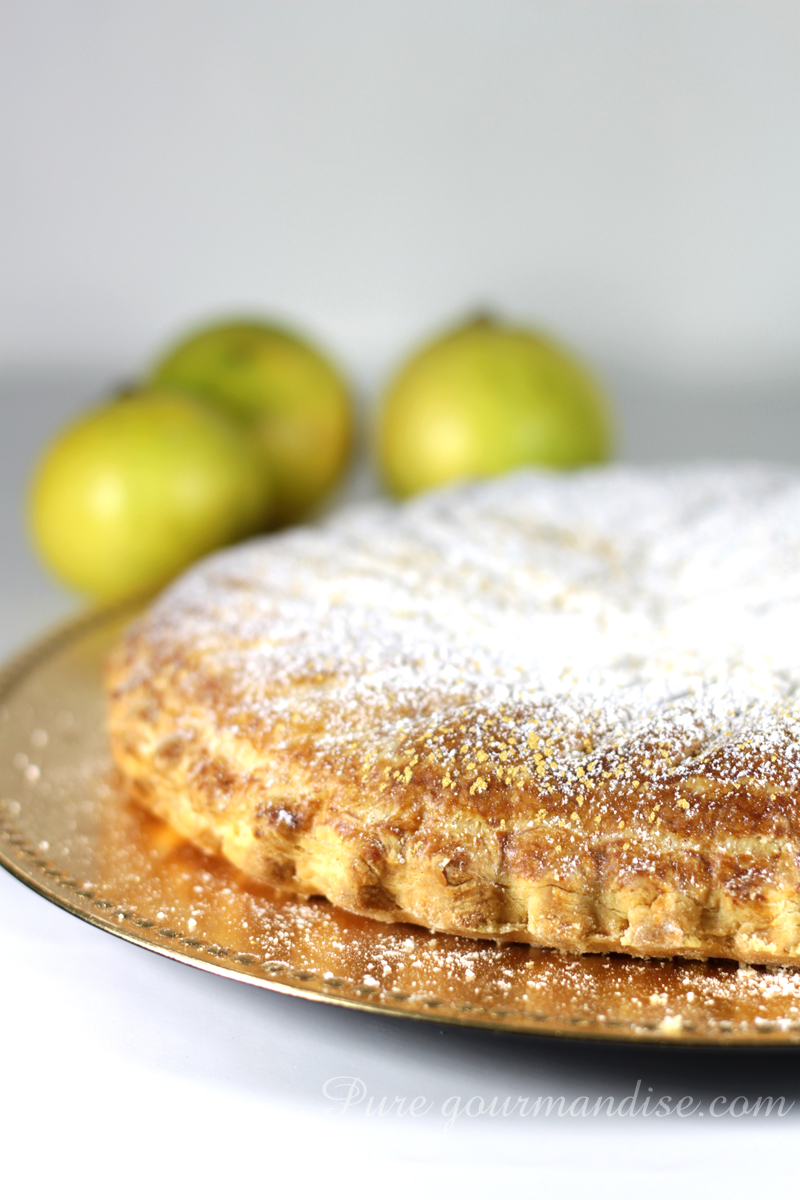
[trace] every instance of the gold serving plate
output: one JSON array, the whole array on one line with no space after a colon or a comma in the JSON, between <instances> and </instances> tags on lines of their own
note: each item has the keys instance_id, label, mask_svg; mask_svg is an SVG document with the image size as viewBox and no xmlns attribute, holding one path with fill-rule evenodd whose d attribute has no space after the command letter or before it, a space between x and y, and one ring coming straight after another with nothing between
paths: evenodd
<instances>
[{"instance_id":1,"label":"gold serving plate","mask_svg":"<svg viewBox=\"0 0 800 1200\"><path fill-rule=\"evenodd\" d=\"M106 741L101 673L104 657L133 609L91 615L60 630L11 663L0 675L0 863L40 894L97 927L179 961L266 988L311 999L386 1014L527 1033L651 1042L738 1044L800 1044L800 970L749 967L725 961L639 960L618 956L571 956L515 944L502 945L433 933L408 925L387 925L349 914L322 900L298 901L251 881L222 860L204 855L162 823L123 799L112 770Z\"/></svg>"}]
</instances>

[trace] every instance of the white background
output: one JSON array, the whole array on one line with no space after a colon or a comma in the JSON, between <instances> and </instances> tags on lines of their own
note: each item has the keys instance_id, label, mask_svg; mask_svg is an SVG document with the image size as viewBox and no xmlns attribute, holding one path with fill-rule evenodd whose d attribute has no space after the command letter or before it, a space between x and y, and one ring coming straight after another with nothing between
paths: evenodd
<instances>
[{"instance_id":1,"label":"white background","mask_svg":"<svg viewBox=\"0 0 800 1200\"><path fill-rule=\"evenodd\" d=\"M7 654L75 604L38 569L25 544L21 500L31 460L60 421L142 367L183 325L218 313L260 311L289 319L318 336L349 369L367 406L390 369L419 336L480 305L543 325L578 347L604 376L620 411L620 453L635 459L737 455L800 461L800 6L794 3L430 2L260 2L188 0L9 0L0 7L0 356L4 380L0 430L0 646ZM18 1173L17 1195L303 1194L484 1194L513 1186L517 1195L608 1195L638 1184L651 1195L737 1196L797 1186L798 1054L639 1051L505 1039L326 1010L179 968L81 925L0 876L0 1171ZM331 1115L321 1087L331 1075L360 1076L374 1096L527 1095L626 1095L637 1081L672 1096L785 1094L797 1111L786 1120L510 1120L374 1119Z\"/></svg>"},{"instance_id":2,"label":"white background","mask_svg":"<svg viewBox=\"0 0 800 1200\"><path fill-rule=\"evenodd\" d=\"M251 3L193 0L28 0L3 6L5 279L0 354L16 362L98 363L133 370L185 321L233 306L284 312L324 336L356 369L382 368L432 325L476 304L493 304L556 329L604 364L755 380L795 368L800 309L796 218L800 199L798 8L795 4L557 2Z\"/></svg>"}]
</instances>

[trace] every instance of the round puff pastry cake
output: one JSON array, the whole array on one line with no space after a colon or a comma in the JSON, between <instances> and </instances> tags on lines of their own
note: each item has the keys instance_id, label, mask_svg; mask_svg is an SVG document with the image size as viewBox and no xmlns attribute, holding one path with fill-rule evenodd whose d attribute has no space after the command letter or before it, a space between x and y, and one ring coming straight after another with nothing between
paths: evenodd
<instances>
[{"instance_id":1,"label":"round puff pastry cake","mask_svg":"<svg viewBox=\"0 0 800 1200\"><path fill-rule=\"evenodd\" d=\"M407 921L450 933L586 952L729 957L749 963L800 964L800 474L775 468L705 466L659 469L607 468L561 475L535 471L431 494L400 507L382 502L349 509L324 524L258 540L208 558L171 587L125 635L108 666L113 756L134 797L197 844L224 856L254 878L299 895L322 895L339 906L384 921Z\"/></svg>"}]
</instances>

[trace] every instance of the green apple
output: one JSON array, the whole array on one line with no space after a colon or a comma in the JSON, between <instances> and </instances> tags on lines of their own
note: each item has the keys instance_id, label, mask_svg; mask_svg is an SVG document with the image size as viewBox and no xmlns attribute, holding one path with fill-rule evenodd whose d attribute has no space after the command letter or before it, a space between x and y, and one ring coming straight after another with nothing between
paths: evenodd
<instances>
[{"instance_id":1,"label":"green apple","mask_svg":"<svg viewBox=\"0 0 800 1200\"><path fill-rule=\"evenodd\" d=\"M272 482L264 462L238 424L201 400L160 388L133 392L85 415L61 434L44 453L34 473L29 500L29 520L33 540L44 561L62 581L99 599L111 600L156 588L202 554L262 528L270 517Z\"/></svg>"},{"instance_id":2,"label":"green apple","mask_svg":"<svg viewBox=\"0 0 800 1200\"><path fill-rule=\"evenodd\" d=\"M292 333L264 322L228 322L202 329L179 343L155 366L152 381L199 394L240 418L250 429L266 453L276 483L275 518L278 525L301 519L318 506L339 480L347 464L352 442L352 405L347 385L338 370L316 348Z\"/></svg>"},{"instance_id":3,"label":"green apple","mask_svg":"<svg viewBox=\"0 0 800 1200\"><path fill-rule=\"evenodd\" d=\"M380 465L386 484L397 496L406 496L454 480L494 475L529 463L564 469L603 461L610 455L611 425L609 406L598 383L574 356L537 332L481 318L456 329L423 348L402 368L387 391L379 417L378 446Z\"/></svg>"}]
</instances>

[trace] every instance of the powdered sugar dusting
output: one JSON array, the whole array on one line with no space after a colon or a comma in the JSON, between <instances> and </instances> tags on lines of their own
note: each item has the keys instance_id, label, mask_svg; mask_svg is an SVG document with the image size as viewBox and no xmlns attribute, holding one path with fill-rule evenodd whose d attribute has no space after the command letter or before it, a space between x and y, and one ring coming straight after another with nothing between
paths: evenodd
<instances>
[{"instance_id":1,"label":"powdered sugar dusting","mask_svg":"<svg viewBox=\"0 0 800 1200\"><path fill-rule=\"evenodd\" d=\"M224 679L235 701L279 736L283 720L324 728L314 741L320 756L357 751L368 728L374 752L400 729L413 751L441 764L444 787L467 781L473 795L499 780L515 787L530 779L576 796L596 777L627 784L634 765L642 778L696 774L699 759L713 758L716 777L734 781L747 769L748 752L757 749L756 782L767 789L798 786L800 643L800 478L793 470L736 466L650 468L614 467L567 475L531 472L433 494L401 507L380 503L349 509L323 525L253 542L210 558L167 592L150 617L149 637L169 653L178 643Z\"/></svg>"}]
</instances>

